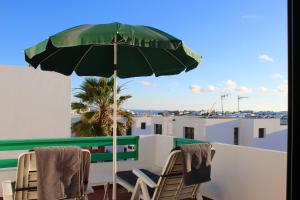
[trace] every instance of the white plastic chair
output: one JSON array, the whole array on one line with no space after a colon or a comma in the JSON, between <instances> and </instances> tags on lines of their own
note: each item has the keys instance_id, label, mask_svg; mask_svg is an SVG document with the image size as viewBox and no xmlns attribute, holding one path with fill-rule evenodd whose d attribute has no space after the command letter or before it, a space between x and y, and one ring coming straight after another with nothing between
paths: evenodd
<instances>
[{"instance_id":1,"label":"white plastic chair","mask_svg":"<svg viewBox=\"0 0 300 200\"><path fill-rule=\"evenodd\" d=\"M38 189L37 180L36 156L35 152L27 152L29 153L24 153L19 156L18 161L16 181L8 180L2 182L3 196L3 200L30 200L37 199L37 187ZM90 162L86 162L89 164L83 165L82 161L83 173L84 175L83 180L88 180ZM82 197L87 199L88 183L83 181L82 180L83 186L82 184L82 189L84 196ZM83 160L86 159L90 160L91 155L89 151L82 149Z\"/></svg>"},{"instance_id":2,"label":"white plastic chair","mask_svg":"<svg viewBox=\"0 0 300 200\"><path fill-rule=\"evenodd\" d=\"M166 163L164 167L160 176L155 175L150 172L145 170L135 169L132 170L133 174L136 175L137 179L135 185L132 185L132 181L130 183L122 177L121 172L117 176L117 182L128 190L132 192L131 200L139 199L148 200L169 200L184 199L188 198L193 199L197 199L197 196L200 184L196 184L187 186L184 185L183 174L183 162L182 155L180 150L175 150L170 153ZM215 149L212 148L212 158L215 153Z\"/></svg>"}]
</instances>

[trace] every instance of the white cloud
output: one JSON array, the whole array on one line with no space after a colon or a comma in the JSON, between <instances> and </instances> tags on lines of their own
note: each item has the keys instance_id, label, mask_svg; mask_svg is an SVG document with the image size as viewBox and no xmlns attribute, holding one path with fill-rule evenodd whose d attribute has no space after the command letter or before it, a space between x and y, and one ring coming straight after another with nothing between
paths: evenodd
<instances>
[{"instance_id":1,"label":"white cloud","mask_svg":"<svg viewBox=\"0 0 300 200\"><path fill-rule=\"evenodd\" d=\"M273 89L270 89L264 86L259 87L258 90L258 91L262 93L275 94L287 94L288 90L288 84L287 80L283 80L281 86L280 84L277 88Z\"/></svg>"},{"instance_id":2,"label":"white cloud","mask_svg":"<svg viewBox=\"0 0 300 200\"><path fill-rule=\"evenodd\" d=\"M228 89L230 90L233 91L237 88L237 84L233 81L231 80L230 80L226 81L227 90Z\"/></svg>"},{"instance_id":3,"label":"white cloud","mask_svg":"<svg viewBox=\"0 0 300 200\"><path fill-rule=\"evenodd\" d=\"M271 91L266 87L262 86L258 88L258 91L263 93L267 93Z\"/></svg>"},{"instance_id":4,"label":"white cloud","mask_svg":"<svg viewBox=\"0 0 300 200\"><path fill-rule=\"evenodd\" d=\"M249 93L253 90L252 89L245 86L240 86L236 88L236 92L245 93Z\"/></svg>"},{"instance_id":5,"label":"white cloud","mask_svg":"<svg viewBox=\"0 0 300 200\"><path fill-rule=\"evenodd\" d=\"M203 91L205 90L198 85L190 85L189 88L191 91L191 92L196 94L197 93L205 92Z\"/></svg>"},{"instance_id":6,"label":"white cloud","mask_svg":"<svg viewBox=\"0 0 300 200\"><path fill-rule=\"evenodd\" d=\"M138 83L145 87L157 87L157 84L155 84L149 81L144 81L146 80L142 81L137 81Z\"/></svg>"},{"instance_id":7,"label":"white cloud","mask_svg":"<svg viewBox=\"0 0 300 200\"><path fill-rule=\"evenodd\" d=\"M272 78L277 79L281 79L283 76L279 73L275 73L271 75Z\"/></svg>"},{"instance_id":8,"label":"white cloud","mask_svg":"<svg viewBox=\"0 0 300 200\"><path fill-rule=\"evenodd\" d=\"M258 59L270 62L274 62L274 59L269 56L266 54L260 54L262 55L258 56Z\"/></svg>"},{"instance_id":9,"label":"white cloud","mask_svg":"<svg viewBox=\"0 0 300 200\"><path fill-rule=\"evenodd\" d=\"M217 87L213 85L209 85L207 89L208 92L215 92L219 89Z\"/></svg>"},{"instance_id":10,"label":"white cloud","mask_svg":"<svg viewBox=\"0 0 300 200\"><path fill-rule=\"evenodd\" d=\"M280 85L277 89L276 87L275 92L279 93L280 94L287 94L288 90L288 84L287 80L284 80L282 84L283 85Z\"/></svg>"},{"instance_id":11,"label":"white cloud","mask_svg":"<svg viewBox=\"0 0 300 200\"><path fill-rule=\"evenodd\" d=\"M197 85L193 84L195 85L190 85L189 88L191 91L191 92L196 94L199 93L203 93L210 92L210 93L219 91L219 88L213 85L209 85L206 90L206 88L204 88L200 87L202 86Z\"/></svg>"},{"instance_id":12,"label":"white cloud","mask_svg":"<svg viewBox=\"0 0 300 200\"><path fill-rule=\"evenodd\" d=\"M235 82L233 80L229 80L225 82L226 86L226 89L230 91L231 92L246 93L248 93L252 92L252 89L248 87L244 86L240 86Z\"/></svg>"}]
</instances>

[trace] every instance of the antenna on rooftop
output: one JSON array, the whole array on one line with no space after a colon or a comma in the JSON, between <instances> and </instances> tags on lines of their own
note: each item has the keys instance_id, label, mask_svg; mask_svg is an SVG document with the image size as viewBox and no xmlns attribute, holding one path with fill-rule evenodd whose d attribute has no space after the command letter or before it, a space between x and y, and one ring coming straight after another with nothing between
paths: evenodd
<instances>
[{"instance_id":1,"label":"antenna on rooftop","mask_svg":"<svg viewBox=\"0 0 300 200\"><path fill-rule=\"evenodd\" d=\"M216 103L215 101L211 108L207 116L208 119L210 115L211 115L212 111L213 108Z\"/></svg>"},{"instance_id":2,"label":"antenna on rooftop","mask_svg":"<svg viewBox=\"0 0 300 200\"><path fill-rule=\"evenodd\" d=\"M229 94L225 94L221 95L221 103L222 111L222 115L224 115L223 104L223 98L224 100L227 96L228 97Z\"/></svg>"},{"instance_id":3,"label":"antenna on rooftop","mask_svg":"<svg viewBox=\"0 0 300 200\"><path fill-rule=\"evenodd\" d=\"M249 97L243 97L238 95L238 113L240 111L239 108L239 101L242 99L247 98Z\"/></svg>"}]
</instances>

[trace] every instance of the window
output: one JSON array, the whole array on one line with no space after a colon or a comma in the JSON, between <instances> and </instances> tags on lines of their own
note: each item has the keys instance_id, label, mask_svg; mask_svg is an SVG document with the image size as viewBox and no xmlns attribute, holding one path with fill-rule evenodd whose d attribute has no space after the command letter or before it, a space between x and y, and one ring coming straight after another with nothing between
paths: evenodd
<instances>
[{"instance_id":1,"label":"window","mask_svg":"<svg viewBox=\"0 0 300 200\"><path fill-rule=\"evenodd\" d=\"M194 139L194 128L192 127L184 127L184 137L188 139Z\"/></svg>"},{"instance_id":2,"label":"window","mask_svg":"<svg viewBox=\"0 0 300 200\"><path fill-rule=\"evenodd\" d=\"M156 134L160 134L161 136L162 132L162 124L154 124L154 133Z\"/></svg>"},{"instance_id":3,"label":"window","mask_svg":"<svg viewBox=\"0 0 300 200\"><path fill-rule=\"evenodd\" d=\"M129 150L133 151L134 149L134 145L128 145L127 150Z\"/></svg>"},{"instance_id":4,"label":"window","mask_svg":"<svg viewBox=\"0 0 300 200\"><path fill-rule=\"evenodd\" d=\"M128 127L126 131L126 135L132 135L132 128L130 127Z\"/></svg>"},{"instance_id":5,"label":"window","mask_svg":"<svg viewBox=\"0 0 300 200\"><path fill-rule=\"evenodd\" d=\"M238 127L235 127L234 130L234 144L236 145L240 144L237 142L239 141L238 134Z\"/></svg>"},{"instance_id":6,"label":"window","mask_svg":"<svg viewBox=\"0 0 300 200\"><path fill-rule=\"evenodd\" d=\"M264 128L259 128L259 133L258 138L264 138L265 136L266 129Z\"/></svg>"},{"instance_id":7,"label":"window","mask_svg":"<svg viewBox=\"0 0 300 200\"><path fill-rule=\"evenodd\" d=\"M141 129L146 129L146 124L147 123L143 122L141 124Z\"/></svg>"}]
</instances>

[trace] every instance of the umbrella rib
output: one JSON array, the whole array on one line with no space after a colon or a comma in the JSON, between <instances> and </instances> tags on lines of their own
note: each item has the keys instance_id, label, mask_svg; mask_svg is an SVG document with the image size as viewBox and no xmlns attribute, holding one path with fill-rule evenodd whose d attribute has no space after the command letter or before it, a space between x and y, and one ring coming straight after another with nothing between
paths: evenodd
<instances>
[{"instance_id":1,"label":"umbrella rib","mask_svg":"<svg viewBox=\"0 0 300 200\"><path fill-rule=\"evenodd\" d=\"M147 58L139 47L136 47L141 55L142 55L148 65L154 74L156 72L154 71L152 66L150 62L149 62Z\"/></svg>"},{"instance_id":2,"label":"umbrella rib","mask_svg":"<svg viewBox=\"0 0 300 200\"><path fill-rule=\"evenodd\" d=\"M168 50L166 49L162 49L174 58L182 65L186 68L188 68L180 59Z\"/></svg>"},{"instance_id":3,"label":"umbrella rib","mask_svg":"<svg viewBox=\"0 0 300 200\"><path fill-rule=\"evenodd\" d=\"M77 68L80 64L84 58L93 47L93 45L91 45L85 52L76 65L74 69L75 71Z\"/></svg>"},{"instance_id":4,"label":"umbrella rib","mask_svg":"<svg viewBox=\"0 0 300 200\"><path fill-rule=\"evenodd\" d=\"M61 47L63 48L58 49L54 52L52 53L41 61L40 60L40 64L46 60L54 55L63 49L65 47Z\"/></svg>"},{"instance_id":5,"label":"umbrella rib","mask_svg":"<svg viewBox=\"0 0 300 200\"><path fill-rule=\"evenodd\" d=\"M124 38L120 39L122 40L117 41L117 44L122 44L123 40L125 44L126 42Z\"/></svg>"}]
</instances>

